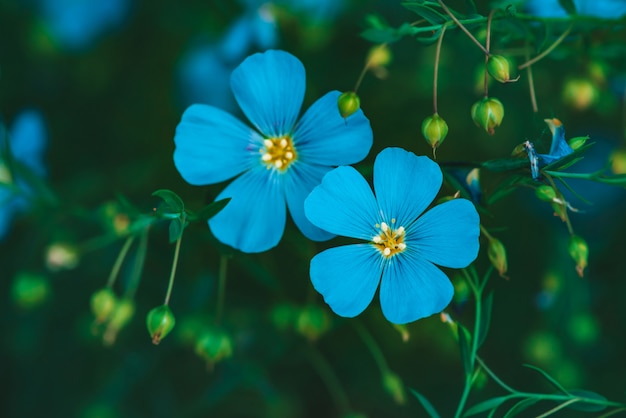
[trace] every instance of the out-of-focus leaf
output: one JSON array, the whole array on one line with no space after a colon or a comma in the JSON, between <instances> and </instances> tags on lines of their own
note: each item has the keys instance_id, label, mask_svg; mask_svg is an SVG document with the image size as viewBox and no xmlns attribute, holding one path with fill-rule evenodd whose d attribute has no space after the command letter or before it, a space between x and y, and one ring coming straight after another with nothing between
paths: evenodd
<instances>
[{"instance_id":1,"label":"out-of-focus leaf","mask_svg":"<svg viewBox=\"0 0 626 418\"><path fill-rule=\"evenodd\" d=\"M422 3L416 2L405 2L400 4L407 9L415 13L424 19L431 24L441 24L445 23L449 19L446 15L438 11L433 8L428 6L426 2Z\"/></svg>"},{"instance_id":2,"label":"out-of-focus leaf","mask_svg":"<svg viewBox=\"0 0 626 418\"><path fill-rule=\"evenodd\" d=\"M184 213L184 205L182 200L177 194L170 190L164 189L160 189L152 193L153 196L160 197L164 202L167 207L165 210L170 213Z\"/></svg>"},{"instance_id":3,"label":"out-of-focus leaf","mask_svg":"<svg viewBox=\"0 0 626 418\"><path fill-rule=\"evenodd\" d=\"M458 338L460 353L465 375L467 376L471 375L473 371L470 356L470 348L469 343L470 339L469 332L463 326L459 324L458 329Z\"/></svg>"},{"instance_id":4,"label":"out-of-focus leaf","mask_svg":"<svg viewBox=\"0 0 626 418\"><path fill-rule=\"evenodd\" d=\"M491 160L483 162L481 166L486 169L493 172L498 172L509 171L521 168L528 167L529 163L527 158L505 158L503 159Z\"/></svg>"},{"instance_id":5,"label":"out-of-focus leaf","mask_svg":"<svg viewBox=\"0 0 626 418\"><path fill-rule=\"evenodd\" d=\"M465 0L466 7L468 11L468 14L475 14L477 13L477 9L474 0Z\"/></svg>"},{"instance_id":6,"label":"out-of-focus leaf","mask_svg":"<svg viewBox=\"0 0 626 418\"><path fill-rule=\"evenodd\" d=\"M497 408L505 402L510 399L510 395L508 396L502 396L489 399L485 401L479 403L468 409L463 415L463 417L467 417L475 415L486 411L493 410Z\"/></svg>"},{"instance_id":7,"label":"out-of-focus leaf","mask_svg":"<svg viewBox=\"0 0 626 418\"><path fill-rule=\"evenodd\" d=\"M197 213L193 214L193 220L208 220L214 216L220 211L230 202L231 198L225 198L227 199L222 199L218 201L213 202L199 210Z\"/></svg>"},{"instance_id":8,"label":"out-of-focus leaf","mask_svg":"<svg viewBox=\"0 0 626 418\"><path fill-rule=\"evenodd\" d=\"M498 185L498 186L491 194L487 199L486 205L488 206L499 200L514 191L516 188L525 183L533 182L533 180L528 177L517 176L513 176L508 178L504 181Z\"/></svg>"},{"instance_id":9,"label":"out-of-focus leaf","mask_svg":"<svg viewBox=\"0 0 626 418\"><path fill-rule=\"evenodd\" d=\"M562 8L570 15L572 15L576 14L576 7L573 1L574 0L558 0Z\"/></svg>"},{"instance_id":10,"label":"out-of-focus leaf","mask_svg":"<svg viewBox=\"0 0 626 418\"><path fill-rule=\"evenodd\" d=\"M176 242L182 235L183 230L185 225L184 224L181 218L175 218L170 222L169 227L169 242L172 243Z\"/></svg>"},{"instance_id":11,"label":"out-of-focus leaf","mask_svg":"<svg viewBox=\"0 0 626 418\"><path fill-rule=\"evenodd\" d=\"M525 410L531 406L537 403L539 400L535 398L527 398L518 402L511 407L506 413L503 418L512 418L518 415Z\"/></svg>"},{"instance_id":12,"label":"out-of-focus leaf","mask_svg":"<svg viewBox=\"0 0 626 418\"><path fill-rule=\"evenodd\" d=\"M481 347L486 338L489 329L491 317L493 300L493 292L490 292L484 300L482 306L482 314L480 324L479 332L477 338L477 347Z\"/></svg>"},{"instance_id":13,"label":"out-of-focus leaf","mask_svg":"<svg viewBox=\"0 0 626 418\"><path fill-rule=\"evenodd\" d=\"M430 418L439 418L440 416L432 405L427 398L420 393L413 389L409 388L409 391L416 397L428 414Z\"/></svg>"},{"instance_id":14,"label":"out-of-focus leaf","mask_svg":"<svg viewBox=\"0 0 626 418\"><path fill-rule=\"evenodd\" d=\"M545 379L549 382L558 390L567 395L571 393L568 391L557 381L546 372L539 368L535 366L528 364L524 364L524 367L526 367L536 371L543 375Z\"/></svg>"},{"instance_id":15,"label":"out-of-focus leaf","mask_svg":"<svg viewBox=\"0 0 626 418\"><path fill-rule=\"evenodd\" d=\"M582 401L573 403L567 408L581 411L592 412L598 412L603 410L607 408L607 405L586 402ZM575 389L568 392L573 396L577 397L595 400L602 402L607 402L607 399L603 396L597 393L591 391Z\"/></svg>"}]
</instances>

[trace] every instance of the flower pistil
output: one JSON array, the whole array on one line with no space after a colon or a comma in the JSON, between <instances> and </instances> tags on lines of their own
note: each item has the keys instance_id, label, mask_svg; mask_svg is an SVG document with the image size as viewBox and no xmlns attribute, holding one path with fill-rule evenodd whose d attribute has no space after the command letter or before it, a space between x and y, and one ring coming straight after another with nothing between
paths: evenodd
<instances>
[{"instance_id":1,"label":"flower pistil","mask_svg":"<svg viewBox=\"0 0 626 418\"><path fill-rule=\"evenodd\" d=\"M386 258L390 258L395 255L402 252L406 249L406 245L404 242L405 232L405 228L401 226L395 229L389 227L387 223L381 222L380 224L376 224L375 227L379 230L379 234L374 236L372 239L372 243L381 253ZM392 219L392 224L395 224L395 219Z\"/></svg>"},{"instance_id":2,"label":"flower pistil","mask_svg":"<svg viewBox=\"0 0 626 418\"><path fill-rule=\"evenodd\" d=\"M267 138L263 140L263 146L260 150L261 154L262 154L261 159L266 165L267 169L273 167L283 172L296 160L297 156L291 137L288 135L276 138Z\"/></svg>"}]
</instances>

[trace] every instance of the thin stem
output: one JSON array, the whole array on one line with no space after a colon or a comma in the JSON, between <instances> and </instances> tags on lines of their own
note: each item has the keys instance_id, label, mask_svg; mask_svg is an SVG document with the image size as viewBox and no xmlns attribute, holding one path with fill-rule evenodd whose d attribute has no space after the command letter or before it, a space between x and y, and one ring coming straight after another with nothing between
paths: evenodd
<instances>
[{"instance_id":1,"label":"thin stem","mask_svg":"<svg viewBox=\"0 0 626 418\"><path fill-rule=\"evenodd\" d=\"M443 39L447 25L443 24L440 35L437 44L436 48L436 52L434 66L433 94L433 104L434 114L438 114L437 99L438 74L438 69L440 57L440 53Z\"/></svg>"},{"instance_id":2,"label":"thin stem","mask_svg":"<svg viewBox=\"0 0 626 418\"><path fill-rule=\"evenodd\" d=\"M326 359L316 347L310 344L305 351L312 365L323 381L337 406L345 413L349 413L352 409L345 391L342 386L336 374Z\"/></svg>"},{"instance_id":3,"label":"thin stem","mask_svg":"<svg viewBox=\"0 0 626 418\"><path fill-rule=\"evenodd\" d=\"M517 391L502 381L486 364L482 359L480 356L476 356L476 359L479 364L492 379L505 390L506 390L512 393L517 393Z\"/></svg>"},{"instance_id":4,"label":"thin stem","mask_svg":"<svg viewBox=\"0 0 626 418\"><path fill-rule=\"evenodd\" d=\"M491 25L494 13L495 13L496 9L493 9L489 14L487 22L487 26L486 43L485 47L486 51L485 56L484 84L484 96L488 98L488 66L490 47Z\"/></svg>"},{"instance_id":5,"label":"thin stem","mask_svg":"<svg viewBox=\"0 0 626 418\"><path fill-rule=\"evenodd\" d=\"M532 65L542 59L553 51L569 34L573 26L573 22L564 32L559 38L557 38L553 44L540 54L534 58L518 66L520 70L524 68Z\"/></svg>"},{"instance_id":6,"label":"thin stem","mask_svg":"<svg viewBox=\"0 0 626 418\"><path fill-rule=\"evenodd\" d=\"M167 290L164 305L168 305L171 295L173 288L174 281L177 267L182 239L182 230L181 234L177 240L175 249L173 262Z\"/></svg>"},{"instance_id":7,"label":"thin stem","mask_svg":"<svg viewBox=\"0 0 626 418\"><path fill-rule=\"evenodd\" d=\"M370 351L380 370L383 375L390 372L388 365L382 351L376 343L374 339L367 329L358 321L354 321L354 325L358 333L366 346Z\"/></svg>"},{"instance_id":8,"label":"thin stem","mask_svg":"<svg viewBox=\"0 0 626 418\"><path fill-rule=\"evenodd\" d=\"M119 273L122 264L133 242L134 242L135 236L131 236L127 238L127 239L119 253L117 258L115 261L112 269L105 287L112 288Z\"/></svg>"},{"instance_id":9,"label":"thin stem","mask_svg":"<svg viewBox=\"0 0 626 418\"><path fill-rule=\"evenodd\" d=\"M582 399L578 398L573 398L561 404L560 404L548 411L536 417L539 418L544 418L549 416L553 414L562 409L563 409L572 404L580 401Z\"/></svg>"},{"instance_id":10,"label":"thin stem","mask_svg":"<svg viewBox=\"0 0 626 418\"><path fill-rule=\"evenodd\" d=\"M480 231L488 240L492 240L493 238L484 227L481 223L479 226L480 227Z\"/></svg>"},{"instance_id":11,"label":"thin stem","mask_svg":"<svg viewBox=\"0 0 626 418\"><path fill-rule=\"evenodd\" d=\"M537 105L535 89L533 75L532 66L527 66L526 71L527 69L527 75L529 86L530 97L533 110L534 114L538 112L538 107ZM528 54L530 54L528 49L526 49L526 59L528 62L530 55Z\"/></svg>"},{"instance_id":12,"label":"thin stem","mask_svg":"<svg viewBox=\"0 0 626 418\"><path fill-rule=\"evenodd\" d=\"M216 313L216 323L220 323L222 318L225 296L225 290L227 275L228 256L222 255L220 258L219 268L218 283L218 289Z\"/></svg>"},{"instance_id":13,"label":"thin stem","mask_svg":"<svg viewBox=\"0 0 626 418\"><path fill-rule=\"evenodd\" d=\"M447 7L442 0L438 0L438 1L442 8L450 17L461 30L463 30L470 39L487 55L489 54L488 50L474 37Z\"/></svg>"},{"instance_id":14,"label":"thin stem","mask_svg":"<svg viewBox=\"0 0 626 418\"><path fill-rule=\"evenodd\" d=\"M124 297L128 299L133 299L135 293L139 285L142 273L146 255L147 251L148 228L146 227L142 233L140 239L133 269L130 282L125 292Z\"/></svg>"}]
</instances>

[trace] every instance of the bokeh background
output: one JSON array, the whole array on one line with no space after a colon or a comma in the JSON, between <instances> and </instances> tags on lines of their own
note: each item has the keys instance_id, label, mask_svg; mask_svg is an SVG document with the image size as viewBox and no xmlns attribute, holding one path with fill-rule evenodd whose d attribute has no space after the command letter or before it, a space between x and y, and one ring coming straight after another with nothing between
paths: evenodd
<instances>
[{"instance_id":1,"label":"bokeh background","mask_svg":"<svg viewBox=\"0 0 626 418\"><path fill-rule=\"evenodd\" d=\"M151 229L145 267L137 293L135 316L109 347L93 331L89 297L104 285L124 239L99 245L115 201L128 200L139 212L148 213L160 202L150 194L157 189L174 189L189 208L198 209L212 201L223 186L193 187L183 181L172 164L174 130L185 107L194 102L210 103L239 114L228 88L228 74L249 53L269 48L285 49L301 59L307 69L306 107L328 90L352 90L372 44L360 37L369 14L377 14L394 26L417 19L398 2L382 0L289 1L270 3L256 1L0 0L0 114L7 131L23 109L38 109L46 129L45 182L59 199L56 205L35 206L17 216L0 243L1 376L0 415L8 417L343 417L355 412L371 417L423 417L421 406L408 392L401 403L384 384L375 351L362 339L365 328L389 365L405 384L427 396L443 416L452 416L462 389L463 373L453 332L436 316L407 325L409 340L383 318L376 300L357 320L335 317L309 283L308 262L314 254L341 241L310 243L290 223L278 248L256 256L237 253L216 243L205 224L192 224L185 232L171 306L179 322L175 331L158 346L152 344L145 328L145 314L163 301L174 252L164 224ZM528 363L544 368L566 387L591 389L615 401L624 401L626 290L626 194L623 189L581 182L571 184L594 205L570 198L579 212L570 214L574 229L590 244L589 267L580 279L567 251L568 229L530 189L517 190L482 213L482 223L507 246L509 267L508 280L494 275L488 287L495 292L492 325L480 355L505 382L524 391L552 391L543 378L521 364ZM532 113L525 72L516 84L492 85L490 92L505 104L506 117L493 137L473 125L469 107L480 98L482 53L459 31L450 31L444 40L439 74L439 112L451 128L447 139L437 152L438 162L479 161L508 157L514 147L529 138L545 151L551 138L543 119L557 117L564 123L567 137L590 135L596 144L575 169L584 173L602 168L613 151L625 148L626 28L594 26L583 36L572 37L552 55L533 67L539 112ZM367 74L358 94L374 131L374 148L361 167L366 174L377 152L388 146L401 146L421 155L432 155L420 132L421 120L432 113L432 78L435 47L408 38L392 45L393 60L383 72ZM217 305L217 277L221 257L229 257L223 325L233 340L233 355L211 366L184 341L185 320L211 323ZM306 329L282 330L277 308L320 307L327 330L312 341ZM472 326L472 303L459 272L448 271L458 290L448 313L468 326ZM80 250L78 265L71 269L50 268L48 247L55 243L69 243ZM26 273L45 278L45 290L35 303L24 303L14 289L16 278ZM589 81L595 92L588 104L570 100L565 92L571 79ZM470 403L501 393L487 378L471 396ZM485 194L494 189L504 175L482 173ZM123 289L133 263L127 261L116 288ZM479 13L487 15L490 3L477 0ZM483 273L489 262L483 253L476 264ZM451 6L463 10L463 2L451 0ZM337 398L344 392L350 405ZM441 195L455 192L447 186Z\"/></svg>"}]
</instances>

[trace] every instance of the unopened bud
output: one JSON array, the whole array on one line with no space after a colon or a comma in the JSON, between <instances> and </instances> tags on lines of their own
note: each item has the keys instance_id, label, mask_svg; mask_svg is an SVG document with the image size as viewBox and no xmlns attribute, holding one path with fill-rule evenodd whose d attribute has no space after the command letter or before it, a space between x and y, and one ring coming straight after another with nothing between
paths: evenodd
<instances>
[{"instance_id":1,"label":"unopened bud","mask_svg":"<svg viewBox=\"0 0 626 418\"><path fill-rule=\"evenodd\" d=\"M114 311L117 301L117 297L111 289L107 287L108 288L103 288L95 292L91 297L90 304L92 312L95 316L95 321L98 323L102 323L108 320Z\"/></svg>"},{"instance_id":2,"label":"unopened bud","mask_svg":"<svg viewBox=\"0 0 626 418\"><path fill-rule=\"evenodd\" d=\"M569 251L570 255L576 264L576 269L579 276L583 278L583 272L587 265L588 255L588 247L586 241L581 237L576 235L572 235L570 239L569 246Z\"/></svg>"},{"instance_id":3,"label":"unopened bud","mask_svg":"<svg viewBox=\"0 0 626 418\"><path fill-rule=\"evenodd\" d=\"M298 314L296 324L296 331L310 340L313 341L330 329L330 317L325 309L315 305L310 305L300 310Z\"/></svg>"},{"instance_id":4,"label":"unopened bud","mask_svg":"<svg viewBox=\"0 0 626 418\"><path fill-rule=\"evenodd\" d=\"M550 186L546 185L542 185L535 189L535 193L537 197L538 198L543 201L548 202L553 202L556 197L556 192L554 188Z\"/></svg>"},{"instance_id":5,"label":"unopened bud","mask_svg":"<svg viewBox=\"0 0 626 418\"><path fill-rule=\"evenodd\" d=\"M614 174L626 174L626 149L622 148L623 149L618 149L613 152L610 157L611 165L611 169Z\"/></svg>"},{"instance_id":6,"label":"unopened bud","mask_svg":"<svg viewBox=\"0 0 626 418\"><path fill-rule=\"evenodd\" d=\"M585 145L586 142L589 138L589 136L585 136L583 137L574 137L567 141L569 146L575 151Z\"/></svg>"},{"instance_id":7,"label":"unopened bud","mask_svg":"<svg viewBox=\"0 0 626 418\"><path fill-rule=\"evenodd\" d=\"M366 62L368 67L383 67L389 64L392 58L392 54L390 48L385 44L381 44L371 48L368 54Z\"/></svg>"},{"instance_id":8,"label":"unopened bud","mask_svg":"<svg viewBox=\"0 0 626 418\"><path fill-rule=\"evenodd\" d=\"M36 274L21 272L14 279L11 288L11 298L18 307L25 310L32 309L44 303L51 293L51 288L48 280L44 276Z\"/></svg>"},{"instance_id":9,"label":"unopened bud","mask_svg":"<svg viewBox=\"0 0 626 418\"><path fill-rule=\"evenodd\" d=\"M398 404L404 404L406 400L404 384L399 376L391 371L388 371L383 374L383 386L386 391L393 397L394 401Z\"/></svg>"},{"instance_id":10,"label":"unopened bud","mask_svg":"<svg viewBox=\"0 0 626 418\"><path fill-rule=\"evenodd\" d=\"M340 115L345 119L356 112L360 109L360 100L358 95L354 92L344 92L339 96L337 104Z\"/></svg>"},{"instance_id":11,"label":"unopened bud","mask_svg":"<svg viewBox=\"0 0 626 418\"><path fill-rule=\"evenodd\" d=\"M444 119L440 117L437 113L436 113L431 116L426 117L422 123L422 134L433 150L433 152L442 144L446 137L448 132L448 126Z\"/></svg>"},{"instance_id":12,"label":"unopened bud","mask_svg":"<svg viewBox=\"0 0 626 418\"><path fill-rule=\"evenodd\" d=\"M584 78L575 78L567 81L564 86L563 91L563 99L566 104L577 110L584 110L595 104L599 96L598 88L589 80Z\"/></svg>"},{"instance_id":13,"label":"unopened bud","mask_svg":"<svg viewBox=\"0 0 626 418\"><path fill-rule=\"evenodd\" d=\"M50 271L58 271L66 268L67 270L75 268L78 264L79 258L78 250L72 245L65 243L54 243L47 248L45 258L46 265Z\"/></svg>"},{"instance_id":14,"label":"unopened bud","mask_svg":"<svg viewBox=\"0 0 626 418\"><path fill-rule=\"evenodd\" d=\"M501 102L495 98L484 97L473 105L471 111L472 118L477 126L483 128L488 134L493 135L496 130L493 128L500 126L504 116L504 108Z\"/></svg>"},{"instance_id":15,"label":"unopened bud","mask_svg":"<svg viewBox=\"0 0 626 418\"><path fill-rule=\"evenodd\" d=\"M135 307L133 300L125 298L118 301L108 321L106 330L103 336L103 342L107 345L112 345L115 341L120 330L128 324L134 315Z\"/></svg>"},{"instance_id":16,"label":"unopened bud","mask_svg":"<svg viewBox=\"0 0 626 418\"><path fill-rule=\"evenodd\" d=\"M488 248L488 256L490 261L495 268L498 272L501 277L506 277L505 274L507 271L507 259L506 250L504 246L501 241L497 239L492 237L489 241Z\"/></svg>"},{"instance_id":17,"label":"unopened bud","mask_svg":"<svg viewBox=\"0 0 626 418\"><path fill-rule=\"evenodd\" d=\"M168 305L161 305L161 306L154 308L147 314L146 321L147 328L152 340L155 345L159 344L162 339L169 334L174 327L175 323L175 318Z\"/></svg>"},{"instance_id":18,"label":"unopened bud","mask_svg":"<svg viewBox=\"0 0 626 418\"><path fill-rule=\"evenodd\" d=\"M496 80L501 83L504 83L516 81L520 78L519 77L512 79L510 72L510 68L513 67L509 59L501 55L490 55L488 59L487 66L487 70L490 75Z\"/></svg>"},{"instance_id":19,"label":"unopened bud","mask_svg":"<svg viewBox=\"0 0 626 418\"><path fill-rule=\"evenodd\" d=\"M206 330L201 336L196 343L195 352L207 362L207 365L210 369L216 363L232 356L233 348L232 342L230 336L224 332L216 329Z\"/></svg>"}]
</instances>

